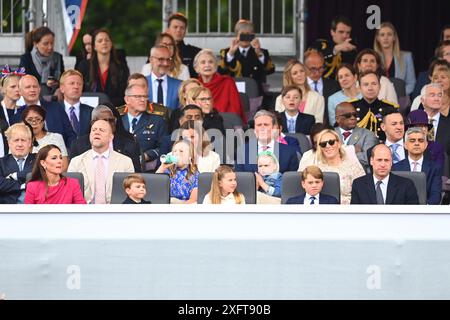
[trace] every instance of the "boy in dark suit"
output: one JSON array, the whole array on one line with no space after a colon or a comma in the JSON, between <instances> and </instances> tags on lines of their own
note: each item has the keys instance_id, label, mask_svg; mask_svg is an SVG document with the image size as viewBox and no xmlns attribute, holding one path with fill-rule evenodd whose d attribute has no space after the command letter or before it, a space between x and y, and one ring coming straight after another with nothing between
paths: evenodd
<instances>
[{"instance_id":1,"label":"boy in dark suit","mask_svg":"<svg viewBox=\"0 0 450 320\"><path fill-rule=\"evenodd\" d=\"M151 201L144 200L146 193L146 186L145 179L141 175L137 174L130 174L124 179L123 184L124 189L127 194L127 198L123 202L123 204L151 204Z\"/></svg>"},{"instance_id":2,"label":"boy in dark suit","mask_svg":"<svg viewBox=\"0 0 450 320\"><path fill-rule=\"evenodd\" d=\"M301 179L301 184L305 192L300 194L299 196L293 197L287 200L286 204L303 204L307 205L328 204L339 204L339 201L335 197L325 194L321 193L324 183L323 174L320 168L316 166L308 166L302 173Z\"/></svg>"}]
</instances>

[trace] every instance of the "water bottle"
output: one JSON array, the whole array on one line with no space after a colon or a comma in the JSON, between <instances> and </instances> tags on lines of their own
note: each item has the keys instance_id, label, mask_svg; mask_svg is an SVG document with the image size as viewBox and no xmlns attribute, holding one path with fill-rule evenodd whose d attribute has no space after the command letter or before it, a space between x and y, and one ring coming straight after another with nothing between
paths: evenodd
<instances>
[{"instance_id":1,"label":"water bottle","mask_svg":"<svg viewBox=\"0 0 450 320\"><path fill-rule=\"evenodd\" d=\"M160 158L161 163L167 164L171 164L179 162L178 161L177 157L173 155L170 153L169 153L165 155L161 155Z\"/></svg>"}]
</instances>

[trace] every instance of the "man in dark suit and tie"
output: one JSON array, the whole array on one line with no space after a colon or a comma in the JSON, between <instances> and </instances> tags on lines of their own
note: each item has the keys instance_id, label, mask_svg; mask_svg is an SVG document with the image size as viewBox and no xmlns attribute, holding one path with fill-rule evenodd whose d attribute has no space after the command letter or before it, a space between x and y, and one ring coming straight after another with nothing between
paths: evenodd
<instances>
[{"instance_id":1,"label":"man in dark suit and tie","mask_svg":"<svg viewBox=\"0 0 450 320\"><path fill-rule=\"evenodd\" d=\"M35 158L35 154L30 154L32 143L32 133L29 127L22 123L17 123L8 128L5 134L8 142L10 153L4 157L0 158L0 203L5 204L9 204L24 203L26 176L32 169Z\"/></svg>"},{"instance_id":2,"label":"man in dark suit and tie","mask_svg":"<svg viewBox=\"0 0 450 320\"><path fill-rule=\"evenodd\" d=\"M277 122L275 114L266 110L259 110L254 117L254 123L256 139L250 139L250 142L242 146L237 152L237 163L235 166L235 170L241 172L257 172L257 156L260 152L267 151L273 152L279 160L280 170L281 174L287 171L296 171L298 168L299 162L295 148L284 144L277 143L275 140L275 134L277 130L274 128Z\"/></svg>"},{"instance_id":3,"label":"man in dark suit and tie","mask_svg":"<svg viewBox=\"0 0 450 320\"><path fill-rule=\"evenodd\" d=\"M163 105L172 110L177 109L179 105L178 91L181 81L167 75L169 71L172 62L169 49L165 46L161 45L155 45L150 52L150 61L152 68L152 73L147 78L149 86L148 96L150 101Z\"/></svg>"},{"instance_id":4,"label":"man in dark suit and tie","mask_svg":"<svg viewBox=\"0 0 450 320\"><path fill-rule=\"evenodd\" d=\"M324 97L325 102L325 106L323 123L326 124L328 123L328 97L340 90L339 83L338 85L337 81L331 78L322 78L325 70L325 61L323 55L318 51L314 49L310 49L305 52L304 59L305 66L307 67L307 80L309 85L311 89L317 92Z\"/></svg>"},{"instance_id":5,"label":"man in dark suit and tie","mask_svg":"<svg viewBox=\"0 0 450 320\"><path fill-rule=\"evenodd\" d=\"M425 152L428 144L426 135L421 128L413 127L408 129L405 135L405 143L404 141L405 148L408 152L405 159L393 165L393 171L402 171L423 172L426 174L427 186L427 204L439 205L441 201L442 183L442 167L433 162Z\"/></svg>"},{"instance_id":6,"label":"man in dark suit and tie","mask_svg":"<svg viewBox=\"0 0 450 320\"><path fill-rule=\"evenodd\" d=\"M282 133L302 133L306 135L310 135L311 129L315 122L315 117L309 114L299 112L298 107L301 101L302 94L300 89L294 85L290 85L283 88L281 95L283 100L283 104L285 107L285 111L280 114L281 118Z\"/></svg>"},{"instance_id":7,"label":"man in dark suit and tie","mask_svg":"<svg viewBox=\"0 0 450 320\"><path fill-rule=\"evenodd\" d=\"M89 134L90 130L91 115L93 108L88 105L80 103L83 87L83 77L81 73L70 68L63 73L60 79L60 90L64 97L63 106L66 113L71 123L73 129L77 136L77 137Z\"/></svg>"},{"instance_id":8,"label":"man in dark suit and tie","mask_svg":"<svg viewBox=\"0 0 450 320\"><path fill-rule=\"evenodd\" d=\"M379 143L377 137L369 130L357 126L357 113L355 108L350 102L342 102L336 106L336 121L338 125L335 129L344 145L354 145L356 156L363 167L367 171L369 164L367 152L369 149Z\"/></svg>"},{"instance_id":9,"label":"man in dark suit and tie","mask_svg":"<svg viewBox=\"0 0 450 320\"><path fill-rule=\"evenodd\" d=\"M307 205L330 204L339 204L339 201L335 197L322 193L324 182L323 173L319 167L315 166L309 166L304 169L301 178L301 184L305 192L295 197L289 198L285 204L302 204Z\"/></svg>"},{"instance_id":10,"label":"man in dark suit and tie","mask_svg":"<svg viewBox=\"0 0 450 320\"><path fill-rule=\"evenodd\" d=\"M36 78L31 75L26 75L21 78L19 82L19 87L20 93L25 102L25 106L19 107L18 113L21 113L27 105L41 105L46 111L46 117L45 124L47 131L61 134L67 147L71 146L72 142L76 139L76 135L72 128L72 126L67 115L64 110L57 102L49 102L39 99L40 91L40 86Z\"/></svg>"},{"instance_id":11,"label":"man in dark suit and tie","mask_svg":"<svg viewBox=\"0 0 450 320\"><path fill-rule=\"evenodd\" d=\"M391 173L392 163L392 154L389 148L383 144L377 144L371 151L370 163L373 169L373 173L367 174L354 180L352 185L351 204L419 204L417 191L414 184L411 180L395 175Z\"/></svg>"},{"instance_id":12,"label":"man in dark suit and tie","mask_svg":"<svg viewBox=\"0 0 450 320\"><path fill-rule=\"evenodd\" d=\"M148 97L145 87L135 84L127 87L124 98L127 106L127 112L122 117L122 122L126 130L133 134L140 146L141 151L144 156L146 171L156 170L157 162L161 154L160 151L160 141L162 137L167 135L167 126L163 118L146 112Z\"/></svg>"}]
</instances>

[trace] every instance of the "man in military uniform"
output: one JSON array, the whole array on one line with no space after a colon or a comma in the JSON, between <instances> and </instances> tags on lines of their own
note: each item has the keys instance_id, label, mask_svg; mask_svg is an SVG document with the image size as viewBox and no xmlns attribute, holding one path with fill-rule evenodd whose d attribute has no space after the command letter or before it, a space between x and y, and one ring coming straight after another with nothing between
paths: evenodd
<instances>
[{"instance_id":1,"label":"man in military uniform","mask_svg":"<svg viewBox=\"0 0 450 320\"><path fill-rule=\"evenodd\" d=\"M161 116L168 123L170 116L170 111L168 108L161 104L147 102L147 113ZM134 84L144 87L148 92L148 80L143 74L139 73L134 73L129 76L127 86L136 85ZM122 116L128 111L127 104L117 107L117 109Z\"/></svg>"},{"instance_id":2,"label":"man in military uniform","mask_svg":"<svg viewBox=\"0 0 450 320\"><path fill-rule=\"evenodd\" d=\"M363 98L359 100L354 100L350 101L355 108L358 114L357 121L357 127L365 128L371 131L382 141L386 139L385 134L381 129L382 118L386 115L398 111L398 105L385 100L380 100L377 98L380 88L379 76L374 71L366 71L360 74L359 79L360 87Z\"/></svg>"},{"instance_id":3,"label":"man in military uniform","mask_svg":"<svg viewBox=\"0 0 450 320\"><path fill-rule=\"evenodd\" d=\"M193 64L194 58L201 49L193 45L185 44L184 39L187 29L188 24L188 20L184 14L178 12L173 14L169 17L166 32L172 35L176 42L180 56L182 60L182 63L188 66L191 78L196 78L199 76L194 69Z\"/></svg>"},{"instance_id":4,"label":"man in military uniform","mask_svg":"<svg viewBox=\"0 0 450 320\"><path fill-rule=\"evenodd\" d=\"M219 50L221 59L219 65L218 71L222 74L227 74L233 77L246 77L253 78L258 84L260 96L264 95L263 85L266 83L266 76L274 73L275 67L267 49L261 49L259 39L255 37L254 30L254 26L252 22L248 20L241 19L236 23L235 28L236 38L232 38L231 47Z\"/></svg>"},{"instance_id":5,"label":"man in military uniform","mask_svg":"<svg viewBox=\"0 0 450 320\"><path fill-rule=\"evenodd\" d=\"M159 150L160 144L160 139L167 134L167 125L163 118L159 116L150 114L146 112L148 97L146 89L142 86L134 84L127 87L124 98L128 111L122 117L122 122L126 130L133 134L138 142L145 161L145 171L151 171L156 170L157 162L161 154Z\"/></svg>"},{"instance_id":6,"label":"man in military uniform","mask_svg":"<svg viewBox=\"0 0 450 320\"><path fill-rule=\"evenodd\" d=\"M357 49L355 45L351 43L352 39L350 37L352 27L349 19L344 16L337 16L332 20L330 32L332 40L318 39L309 47L321 52L324 57L326 64L326 69L323 76L325 78L335 79L335 70L340 64L345 63L353 64L356 56Z\"/></svg>"}]
</instances>

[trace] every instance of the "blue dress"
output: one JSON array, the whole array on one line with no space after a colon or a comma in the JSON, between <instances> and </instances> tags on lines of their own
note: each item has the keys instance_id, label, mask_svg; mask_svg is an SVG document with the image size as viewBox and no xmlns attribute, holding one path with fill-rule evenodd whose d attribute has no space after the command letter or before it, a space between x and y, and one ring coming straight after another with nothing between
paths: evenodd
<instances>
[{"instance_id":1,"label":"blue dress","mask_svg":"<svg viewBox=\"0 0 450 320\"><path fill-rule=\"evenodd\" d=\"M198 181L199 173L197 172L190 176L188 181L186 178L188 172L188 168L184 169L178 169L173 177L170 178L170 196L182 200L189 200L191 193L194 188L198 188ZM168 170L164 172L168 174L171 172Z\"/></svg>"}]
</instances>

